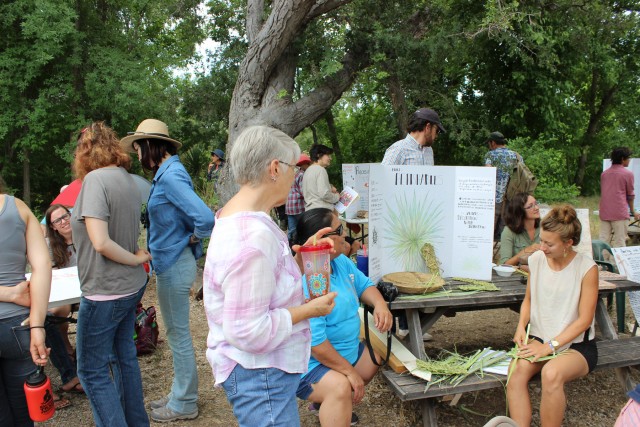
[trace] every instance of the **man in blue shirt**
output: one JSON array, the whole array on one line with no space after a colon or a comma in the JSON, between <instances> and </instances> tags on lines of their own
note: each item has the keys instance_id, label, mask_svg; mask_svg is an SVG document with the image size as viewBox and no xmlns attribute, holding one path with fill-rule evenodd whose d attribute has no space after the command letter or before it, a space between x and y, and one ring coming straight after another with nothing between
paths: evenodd
<instances>
[{"instance_id":1,"label":"man in blue shirt","mask_svg":"<svg viewBox=\"0 0 640 427\"><path fill-rule=\"evenodd\" d=\"M501 132L491 132L486 141L490 150L485 156L485 166L492 167L496 167L496 186L495 203L494 226L494 241L499 241L504 224L502 217L503 201L507 187L511 172L516 165L519 157L517 153L506 148L508 141Z\"/></svg>"}]
</instances>

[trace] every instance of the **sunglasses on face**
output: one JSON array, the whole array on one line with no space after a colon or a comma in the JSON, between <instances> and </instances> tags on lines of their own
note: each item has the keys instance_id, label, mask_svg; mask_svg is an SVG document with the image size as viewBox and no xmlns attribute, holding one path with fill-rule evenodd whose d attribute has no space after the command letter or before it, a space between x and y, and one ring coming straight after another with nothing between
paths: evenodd
<instances>
[{"instance_id":1,"label":"sunglasses on face","mask_svg":"<svg viewBox=\"0 0 640 427\"><path fill-rule=\"evenodd\" d=\"M333 231L325 234L324 237L335 235L337 236L341 236L343 232L343 225L341 224Z\"/></svg>"}]
</instances>

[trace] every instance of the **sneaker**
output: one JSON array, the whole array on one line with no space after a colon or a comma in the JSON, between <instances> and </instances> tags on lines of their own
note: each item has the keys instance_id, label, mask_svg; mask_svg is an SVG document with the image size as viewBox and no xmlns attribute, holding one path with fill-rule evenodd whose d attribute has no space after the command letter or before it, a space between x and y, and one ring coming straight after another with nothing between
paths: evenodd
<instances>
[{"instance_id":1,"label":"sneaker","mask_svg":"<svg viewBox=\"0 0 640 427\"><path fill-rule=\"evenodd\" d=\"M313 402L309 404L308 409L309 410L311 414L318 415L318 412L320 408L321 404ZM353 411L352 413L350 426L354 426L358 424L359 420L358 416Z\"/></svg>"},{"instance_id":2,"label":"sneaker","mask_svg":"<svg viewBox=\"0 0 640 427\"><path fill-rule=\"evenodd\" d=\"M152 410L150 414L151 419L156 422L170 422L178 420L191 420L197 418L199 414L197 409L191 413L177 413L165 406L164 407Z\"/></svg>"},{"instance_id":3,"label":"sneaker","mask_svg":"<svg viewBox=\"0 0 640 427\"><path fill-rule=\"evenodd\" d=\"M398 329L398 330L396 333L396 334L400 339L404 339L409 333L408 329Z\"/></svg>"},{"instance_id":4,"label":"sneaker","mask_svg":"<svg viewBox=\"0 0 640 427\"><path fill-rule=\"evenodd\" d=\"M151 401L149 404L150 409L153 410L162 408L166 406L169 401L169 398L170 397L166 396L159 399Z\"/></svg>"}]
</instances>

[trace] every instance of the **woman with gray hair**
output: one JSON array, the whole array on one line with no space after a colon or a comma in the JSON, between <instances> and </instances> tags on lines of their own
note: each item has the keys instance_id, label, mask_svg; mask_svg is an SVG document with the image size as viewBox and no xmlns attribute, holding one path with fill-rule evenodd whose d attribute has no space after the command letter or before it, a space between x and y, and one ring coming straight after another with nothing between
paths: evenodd
<instances>
[{"instance_id":1,"label":"woman with gray hair","mask_svg":"<svg viewBox=\"0 0 640 427\"><path fill-rule=\"evenodd\" d=\"M263 126L253 126L243 131L235 142L228 159L232 173L240 187L239 191L216 215L216 225L211 236L204 273L204 299L209 328L207 357L212 367L216 386L223 386L240 426L300 426L295 393L302 373L306 372L310 353L310 332L308 319L329 314L334 306L335 292L305 303L302 286L300 262L292 257L286 235L269 216L270 209L285 202L294 178L294 166L301 152L295 141L279 130ZM329 226L317 232L307 243L320 239L333 247L332 240L321 236L332 231Z\"/></svg>"}]
</instances>

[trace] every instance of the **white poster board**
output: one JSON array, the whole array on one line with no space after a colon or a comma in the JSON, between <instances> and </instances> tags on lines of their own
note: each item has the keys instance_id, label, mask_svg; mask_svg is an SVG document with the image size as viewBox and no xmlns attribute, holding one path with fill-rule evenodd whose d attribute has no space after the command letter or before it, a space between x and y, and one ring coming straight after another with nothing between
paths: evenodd
<instances>
[{"instance_id":1,"label":"white poster board","mask_svg":"<svg viewBox=\"0 0 640 427\"><path fill-rule=\"evenodd\" d=\"M633 173L634 177L634 182L637 189L640 182L640 159L631 158L629 165L627 168L629 170ZM639 209L640 207L640 191L635 190L634 208ZM603 159L603 171L604 171L610 168L612 163L610 159Z\"/></svg>"},{"instance_id":2,"label":"white poster board","mask_svg":"<svg viewBox=\"0 0 640 427\"><path fill-rule=\"evenodd\" d=\"M369 276L375 284L385 274L402 271L426 272L427 268L420 251L425 243L431 243L441 264L442 277L464 277L485 280L491 280L495 186L495 168L485 167L413 166L395 166L372 164L370 168L369 205Z\"/></svg>"},{"instance_id":3,"label":"white poster board","mask_svg":"<svg viewBox=\"0 0 640 427\"><path fill-rule=\"evenodd\" d=\"M582 228L580 240L580 243L574 248L576 252L589 256L589 258L593 259L592 241L590 230L589 209L583 208L576 208L577 217L581 223ZM543 219L547 215L551 208L540 208L540 218Z\"/></svg>"},{"instance_id":4,"label":"white poster board","mask_svg":"<svg viewBox=\"0 0 640 427\"><path fill-rule=\"evenodd\" d=\"M52 276L51 289L48 307L52 308L64 305L74 304L80 302L81 293L77 267L70 267L68 268L52 270ZM30 278L31 274L25 275L28 281Z\"/></svg>"},{"instance_id":5,"label":"white poster board","mask_svg":"<svg viewBox=\"0 0 640 427\"><path fill-rule=\"evenodd\" d=\"M632 246L628 247L620 247L612 248L612 250L619 274L627 277L627 279L636 282L640 282L640 246ZM632 292L627 292L632 310L637 321L640 320L640 291L636 291Z\"/></svg>"},{"instance_id":6,"label":"white poster board","mask_svg":"<svg viewBox=\"0 0 640 427\"><path fill-rule=\"evenodd\" d=\"M370 164L342 164L343 187L352 187L358 194L358 198L355 203L348 207L345 214L345 218L355 218L358 211L369 211L369 176Z\"/></svg>"}]
</instances>

